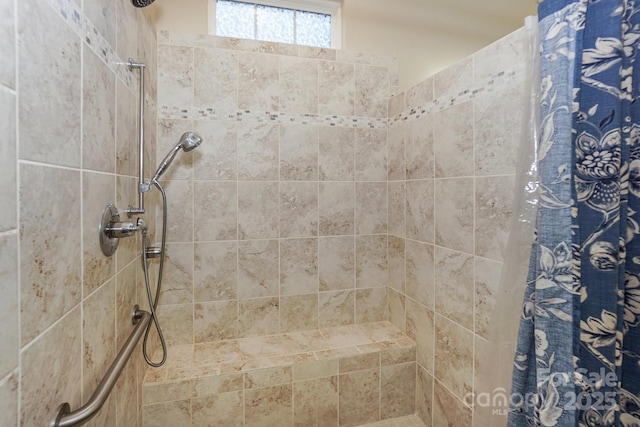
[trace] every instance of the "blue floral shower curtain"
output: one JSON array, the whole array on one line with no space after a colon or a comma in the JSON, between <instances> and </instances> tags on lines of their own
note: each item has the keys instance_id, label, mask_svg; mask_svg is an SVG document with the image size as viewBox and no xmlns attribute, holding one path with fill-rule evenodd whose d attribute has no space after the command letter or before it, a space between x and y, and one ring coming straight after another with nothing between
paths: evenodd
<instances>
[{"instance_id":1,"label":"blue floral shower curtain","mask_svg":"<svg viewBox=\"0 0 640 427\"><path fill-rule=\"evenodd\" d=\"M539 6L542 87L540 95L541 122L538 147L539 211L516 353L508 426L640 426L640 61L636 62L640 45L640 6L633 1L605 0L544 0Z\"/></svg>"}]
</instances>

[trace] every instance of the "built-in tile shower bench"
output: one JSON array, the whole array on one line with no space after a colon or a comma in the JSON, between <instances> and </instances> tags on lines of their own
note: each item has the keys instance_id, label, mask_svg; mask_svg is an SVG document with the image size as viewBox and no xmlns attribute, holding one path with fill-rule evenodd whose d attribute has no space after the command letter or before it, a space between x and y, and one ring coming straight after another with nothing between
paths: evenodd
<instances>
[{"instance_id":1,"label":"built-in tile shower bench","mask_svg":"<svg viewBox=\"0 0 640 427\"><path fill-rule=\"evenodd\" d=\"M161 368L148 368L143 387L143 418L145 427L269 426L278 427L301 426L353 426L413 414L415 410L416 344L388 321L310 331L170 347L167 363Z\"/></svg>"}]
</instances>

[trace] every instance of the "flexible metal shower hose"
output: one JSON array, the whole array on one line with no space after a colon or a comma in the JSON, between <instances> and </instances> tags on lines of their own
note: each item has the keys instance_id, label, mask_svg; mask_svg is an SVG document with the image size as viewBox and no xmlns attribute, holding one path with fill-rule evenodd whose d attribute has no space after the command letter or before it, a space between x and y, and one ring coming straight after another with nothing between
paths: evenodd
<instances>
[{"instance_id":1,"label":"flexible metal shower hose","mask_svg":"<svg viewBox=\"0 0 640 427\"><path fill-rule=\"evenodd\" d=\"M153 367L160 367L166 362L167 356L167 346L156 313L158 303L161 291L164 263L165 259L167 219L167 200L165 190L155 178L151 183L156 186L160 192L162 197L163 213L162 227L161 250L155 299L153 299L150 285L149 274L149 261L147 257L147 251L149 239L146 233L143 233L142 256L144 275L146 288L152 319L158 334L162 347L163 354L160 362L153 362L148 354L147 348L149 335L151 328L151 321L146 329L143 342L143 354L146 362Z\"/></svg>"}]
</instances>

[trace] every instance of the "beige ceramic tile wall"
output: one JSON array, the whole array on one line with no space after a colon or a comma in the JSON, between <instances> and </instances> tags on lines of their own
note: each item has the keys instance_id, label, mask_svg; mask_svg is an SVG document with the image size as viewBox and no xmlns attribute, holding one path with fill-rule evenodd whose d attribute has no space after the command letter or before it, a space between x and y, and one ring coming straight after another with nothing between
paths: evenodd
<instances>
[{"instance_id":1,"label":"beige ceramic tile wall","mask_svg":"<svg viewBox=\"0 0 640 427\"><path fill-rule=\"evenodd\" d=\"M173 146L182 132L194 128L205 140L197 150L179 156L174 167L163 176L169 198L168 263L160 310L168 343L176 345L291 332L386 319L387 251L387 101L390 88L397 85L394 62L383 58L308 47L243 40L160 32L158 50L159 107L158 160Z\"/></svg>"},{"instance_id":2,"label":"beige ceramic tile wall","mask_svg":"<svg viewBox=\"0 0 640 427\"><path fill-rule=\"evenodd\" d=\"M491 411L473 411L465 402L466 393L481 391L476 379L478 366L474 359L488 332L490 314L494 307L511 211L517 150L524 100L525 30L520 30L428 79L406 92L390 98L388 190L389 198L389 284L388 307L389 319L417 342L417 412L427 426L487 427L506 422L503 418L491 418Z\"/></svg>"},{"instance_id":3,"label":"beige ceramic tile wall","mask_svg":"<svg viewBox=\"0 0 640 427\"><path fill-rule=\"evenodd\" d=\"M123 242L117 256L105 258L98 247L97 225L105 204L118 201L119 209L136 202L137 120L137 77L115 62L130 57L148 63L149 145L155 140L155 31L144 16L126 0L84 0L84 10L76 2L62 1L1 1L0 7L0 118L0 310L0 426L47 426L61 402L69 402L74 410L87 400L132 328L129 313L139 299L136 278L140 271L135 241ZM131 427L139 424L141 417L139 407L141 376L145 369L138 350L102 411L89 425ZM155 148L150 146L150 164L155 163Z\"/></svg>"}]
</instances>

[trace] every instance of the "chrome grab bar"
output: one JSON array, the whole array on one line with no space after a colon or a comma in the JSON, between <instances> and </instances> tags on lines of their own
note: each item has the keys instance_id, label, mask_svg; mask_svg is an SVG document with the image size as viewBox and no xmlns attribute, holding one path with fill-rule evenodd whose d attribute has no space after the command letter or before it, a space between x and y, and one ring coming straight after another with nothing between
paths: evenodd
<instances>
[{"instance_id":1,"label":"chrome grab bar","mask_svg":"<svg viewBox=\"0 0 640 427\"><path fill-rule=\"evenodd\" d=\"M72 412L69 403L64 403L59 406L57 415L49 424L50 427L73 427L83 425L96 415L106 401L137 344L151 320L151 316L149 312L142 310L136 305L133 312L133 321L135 328L131 334L87 403L78 409Z\"/></svg>"}]
</instances>

